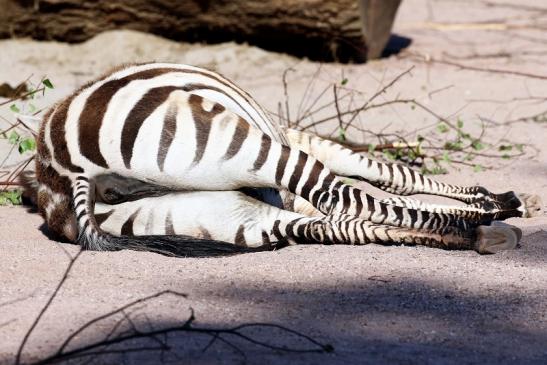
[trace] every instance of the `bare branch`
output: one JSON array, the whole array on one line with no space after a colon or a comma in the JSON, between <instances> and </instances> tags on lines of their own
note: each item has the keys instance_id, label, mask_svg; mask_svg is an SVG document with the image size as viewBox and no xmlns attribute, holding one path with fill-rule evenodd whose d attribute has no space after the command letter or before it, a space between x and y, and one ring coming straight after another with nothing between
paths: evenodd
<instances>
[{"instance_id":1,"label":"bare branch","mask_svg":"<svg viewBox=\"0 0 547 365\"><path fill-rule=\"evenodd\" d=\"M80 250L69 263L62 277L54 291L33 322L31 326L24 336L22 341L18 349L15 360L14 364L19 365L20 363L22 352L30 336L40 321L44 314L50 306L67 279L70 272L83 251Z\"/></svg>"}]
</instances>

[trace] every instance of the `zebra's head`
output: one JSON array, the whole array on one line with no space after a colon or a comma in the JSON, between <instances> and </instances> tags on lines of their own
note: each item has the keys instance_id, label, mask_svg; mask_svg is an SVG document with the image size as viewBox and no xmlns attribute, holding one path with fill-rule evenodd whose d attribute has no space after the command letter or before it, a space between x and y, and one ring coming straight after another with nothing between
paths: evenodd
<instances>
[{"instance_id":1,"label":"zebra's head","mask_svg":"<svg viewBox=\"0 0 547 365\"><path fill-rule=\"evenodd\" d=\"M69 183L50 168L50 169L45 168L38 163L37 166L37 172L31 171L26 171L20 175L19 179L23 189L23 197L27 199L31 204L36 206L47 223L48 232L57 238L73 241L77 238L78 234L75 216L71 201L71 189Z\"/></svg>"}]
</instances>

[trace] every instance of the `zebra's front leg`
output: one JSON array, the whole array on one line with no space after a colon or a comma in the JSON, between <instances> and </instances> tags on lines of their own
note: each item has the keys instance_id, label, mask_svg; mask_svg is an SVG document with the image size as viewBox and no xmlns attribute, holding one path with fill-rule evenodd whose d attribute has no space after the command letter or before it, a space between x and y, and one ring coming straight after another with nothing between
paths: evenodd
<instances>
[{"instance_id":1,"label":"zebra's front leg","mask_svg":"<svg viewBox=\"0 0 547 365\"><path fill-rule=\"evenodd\" d=\"M530 217L541 215L543 211L543 205L538 195L518 194L511 191L503 194L495 194L480 186L464 187L439 182L403 165L378 162L333 142L316 136L292 129L284 129L290 146L309 153L320 161L337 175L356 178L360 180L364 180L381 189L398 195L427 194L442 196L459 200L470 204L482 201L489 201L493 207L504 219L510 217Z\"/></svg>"}]
</instances>

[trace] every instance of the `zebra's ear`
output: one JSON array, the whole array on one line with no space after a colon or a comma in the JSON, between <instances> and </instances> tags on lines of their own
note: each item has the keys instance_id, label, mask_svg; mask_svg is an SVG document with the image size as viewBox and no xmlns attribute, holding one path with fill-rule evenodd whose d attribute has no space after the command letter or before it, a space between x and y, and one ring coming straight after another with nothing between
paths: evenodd
<instances>
[{"instance_id":1,"label":"zebra's ear","mask_svg":"<svg viewBox=\"0 0 547 365\"><path fill-rule=\"evenodd\" d=\"M36 133L38 133L42 119L39 117L29 115L17 114L16 115L17 120L23 123L24 124Z\"/></svg>"}]
</instances>

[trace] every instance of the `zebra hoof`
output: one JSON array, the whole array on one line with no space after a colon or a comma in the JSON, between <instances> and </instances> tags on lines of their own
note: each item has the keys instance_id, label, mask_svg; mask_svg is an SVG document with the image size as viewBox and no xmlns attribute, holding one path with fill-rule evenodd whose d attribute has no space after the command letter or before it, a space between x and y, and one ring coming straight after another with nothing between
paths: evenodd
<instances>
[{"instance_id":1,"label":"zebra hoof","mask_svg":"<svg viewBox=\"0 0 547 365\"><path fill-rule=\"evenodd\" d=\"M523 217L527 218L539 216L543 214L543 204L541 198L537 195L533 194L529 194L521 193L523 194L518 194L518 198L521 200L522 204L521 208L518 209L523 211Z\"/></svg>"},{"instance_id":2,"label":"zebra hoof","mask_svg":"<svg viewBox=\"0 0 547 365\"><path fill-rule=\"evenodd\" d=\"M521 229L515 226L505 223L501 221L494 221L491 223L491 227L504 227L512 229L513 231L517 236L517 243L520 242L521 239L523 235L523 233Z\"/></svg>"},{"instance_id":3,"label":"zebra hoof","mask_svg":"<svg viewBox=\"0 0 547 365\"><path fill-rule=\"evenodd\" d=\"M477 241L475 245L475 250L482 254L492 254L500 251L513 249L517 246L518 240L518 236L512 228L506 227L479 226L477 229Z\"/></svg>"},{"instance_id":4,"label":"zebra hoof","mask_svg":"<svg viewBox=\"0 0 547 365\"><path fill-rule=\"evenodd\" d=\"M523 202L514 191L510 191L500 194L492 194L485 200L490 200L496 203L497 209L502 210L513 210L518 209L523 206Z\"/></svg>"}]
</instances>

